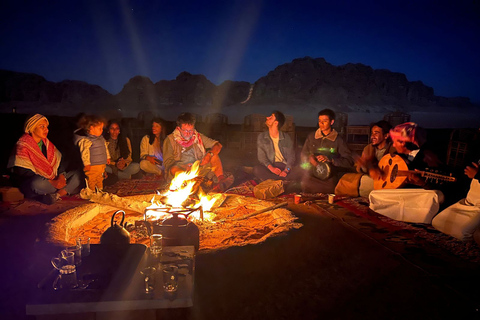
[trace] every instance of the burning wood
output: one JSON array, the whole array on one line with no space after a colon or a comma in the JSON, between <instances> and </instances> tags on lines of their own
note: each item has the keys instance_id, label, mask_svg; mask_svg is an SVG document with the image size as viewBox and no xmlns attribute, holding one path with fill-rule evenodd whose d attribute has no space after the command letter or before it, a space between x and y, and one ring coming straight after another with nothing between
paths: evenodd
<instances>
[{"instance_id":1,"label":"burning wood","mask_svg":"<svg viewBox=\"0 0 480 320\"><path fill-rule=\"evenodd\" d=\"M210 194L206 194L200 186L203 179L198 176L199 168L199 163L197 160L192 167L191 170L177 174L172 181L168 189L162 193L159 192L153 196L150 202L138 201L132 199L119 197L113 194L97 190L94 191L88 188L83 189L80 194L81 197L96 203L107 205L125 210L130 210L141 213L145 213L153 219L158 220L170 216L169 210L179 210L183 208L196 208L191 216L191 220L212 222L216 215L211 211L220 206L226 198L226 195L214 193Z\"/></svg>"}]
</instances>

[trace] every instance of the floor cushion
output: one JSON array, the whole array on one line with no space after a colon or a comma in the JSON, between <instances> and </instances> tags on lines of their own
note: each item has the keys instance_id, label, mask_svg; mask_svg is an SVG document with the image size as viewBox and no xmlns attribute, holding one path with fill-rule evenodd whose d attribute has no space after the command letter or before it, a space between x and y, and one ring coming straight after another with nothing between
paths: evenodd
<instances>
[{"instance_id":1,"label":"floor cushion","mask_svg":"<svg viewBox=\"0 0 480 320\"><path fill-rule=\"evenodd\" d=\"M476 179L472 179L469 192L468 192L467 197L450 206L441 212L433 219L432 224L437 230L461 240L470 240L472 237L474 232L480 225L480 182Z\"/></svg>"},{"instance_id":2,"label":"floor cushion","mask_svg":"<svg viewBox=\"0 0 480 320\"><path fill-rule=\"evenodd\" d=\"M433 218L438 212L440 204L444 201L444 196L442 192L438 190L412 189L382 189L380 190L374 190L369 194L370 209L378 213L399 221L430 224Z\"/></svg>"}]
</instances>

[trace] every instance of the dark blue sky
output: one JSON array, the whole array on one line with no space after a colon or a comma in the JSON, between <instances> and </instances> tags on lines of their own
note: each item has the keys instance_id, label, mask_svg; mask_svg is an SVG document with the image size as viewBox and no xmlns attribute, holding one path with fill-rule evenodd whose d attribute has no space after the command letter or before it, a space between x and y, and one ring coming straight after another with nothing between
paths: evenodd
<instances>
[{"instance_id":1,"label":"dark blue sky","mask_svg":"<svg viewBox=\"0 0 480 320\"><path fill-rule=\"evenodd\" d=\"M480 104L480 0L460 1L290 1L278 0L182 1L141 0L133 1L77 1L73 0L41 1L3 0L0 5L0 69L34 73L56 82L66 79L79 80L99 85L115 95L135 75L146 75L154 82L173 79L182 71L203 75L216 84L229 80L256 81L279 65L306 56L317 58L322 57L334 65L361 63L377 69L385 69L406 74L409 81L419 80L434 88L436 96L465 96Z\"/></svg>"}]
</instances>

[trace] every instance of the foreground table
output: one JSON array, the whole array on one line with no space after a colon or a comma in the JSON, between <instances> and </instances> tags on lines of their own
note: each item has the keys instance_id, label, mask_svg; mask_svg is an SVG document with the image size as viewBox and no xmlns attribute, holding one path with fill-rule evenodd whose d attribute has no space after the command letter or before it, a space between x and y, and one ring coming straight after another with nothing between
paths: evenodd
<instances>
[{"instance_id":1,"label":"foreground table","mask_svg":"<svg viewBox=\"0 0 480 320\"><path fill-rule=\"evenodd\" d=\"M63 289L55 291L52 286L54 277L48 280L42 289L32 288L32 296L26 307L26 314L43 318L48 315L71 314L77 314L83 319L92 319L99 318L99 313L137 310L149 310L169 308L184 308L193 306L194 272L194 246L165 247L161 259L156 259L149 254L146 246L138 244L132 244L120 250L116 250L100 245L91 245L91 255L83 258L77 270L79 280L89 285L84 289ZM173 294L164 294L161 273L161 267L166 264L173 264L179 267L179 283L177 291ZM155 290L149 294L145 293L144 276L139 272L148 265L157 268ZM49 257L43 257L44 261L38 262L43 275L48 273Z\"/></svg>"}]
</instances>

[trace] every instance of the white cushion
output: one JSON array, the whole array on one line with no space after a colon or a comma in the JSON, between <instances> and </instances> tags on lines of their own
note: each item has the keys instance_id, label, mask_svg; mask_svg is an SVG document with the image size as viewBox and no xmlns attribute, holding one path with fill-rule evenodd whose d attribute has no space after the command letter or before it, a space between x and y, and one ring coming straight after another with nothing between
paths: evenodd
<instances>
[{"instance_id":1,"label":"white cushion","mask_svg":"<svg viewBox=\"0 0 480 320\"><path fill-rule=\"evenodd\" d=\"M477 179L473 179L467 197L450 206L441 212L433 219L432 224L437 230L461 240L468 240L472 238L474 232L480 225L480 184Z\"/></svg>"},{"instance_id":2,"label":"white cushion","mask_svg":"<svg viewBox=\"0 0 480 320\"><path fill-rule=\"evenodd\" d=\"M368 197L370 193L374 190L374 180L369 176L365 174L361 177L360 181L359 190L359 196L362 197Z\"/></svg>"},{"instance_id":3,"label":"white cushion","mask_svg":"<svg viewBox=\"0 0 480 320\"><path fill-rule=\"evenodd\" d=\"M369 194L370 209L378 213L399 221L430 224L433 218L438 212L440 204L444 201L444 196L442 192L438 190L410 189L383 189L381 190L374 190Z\"/></svg>"}]
</instances>

